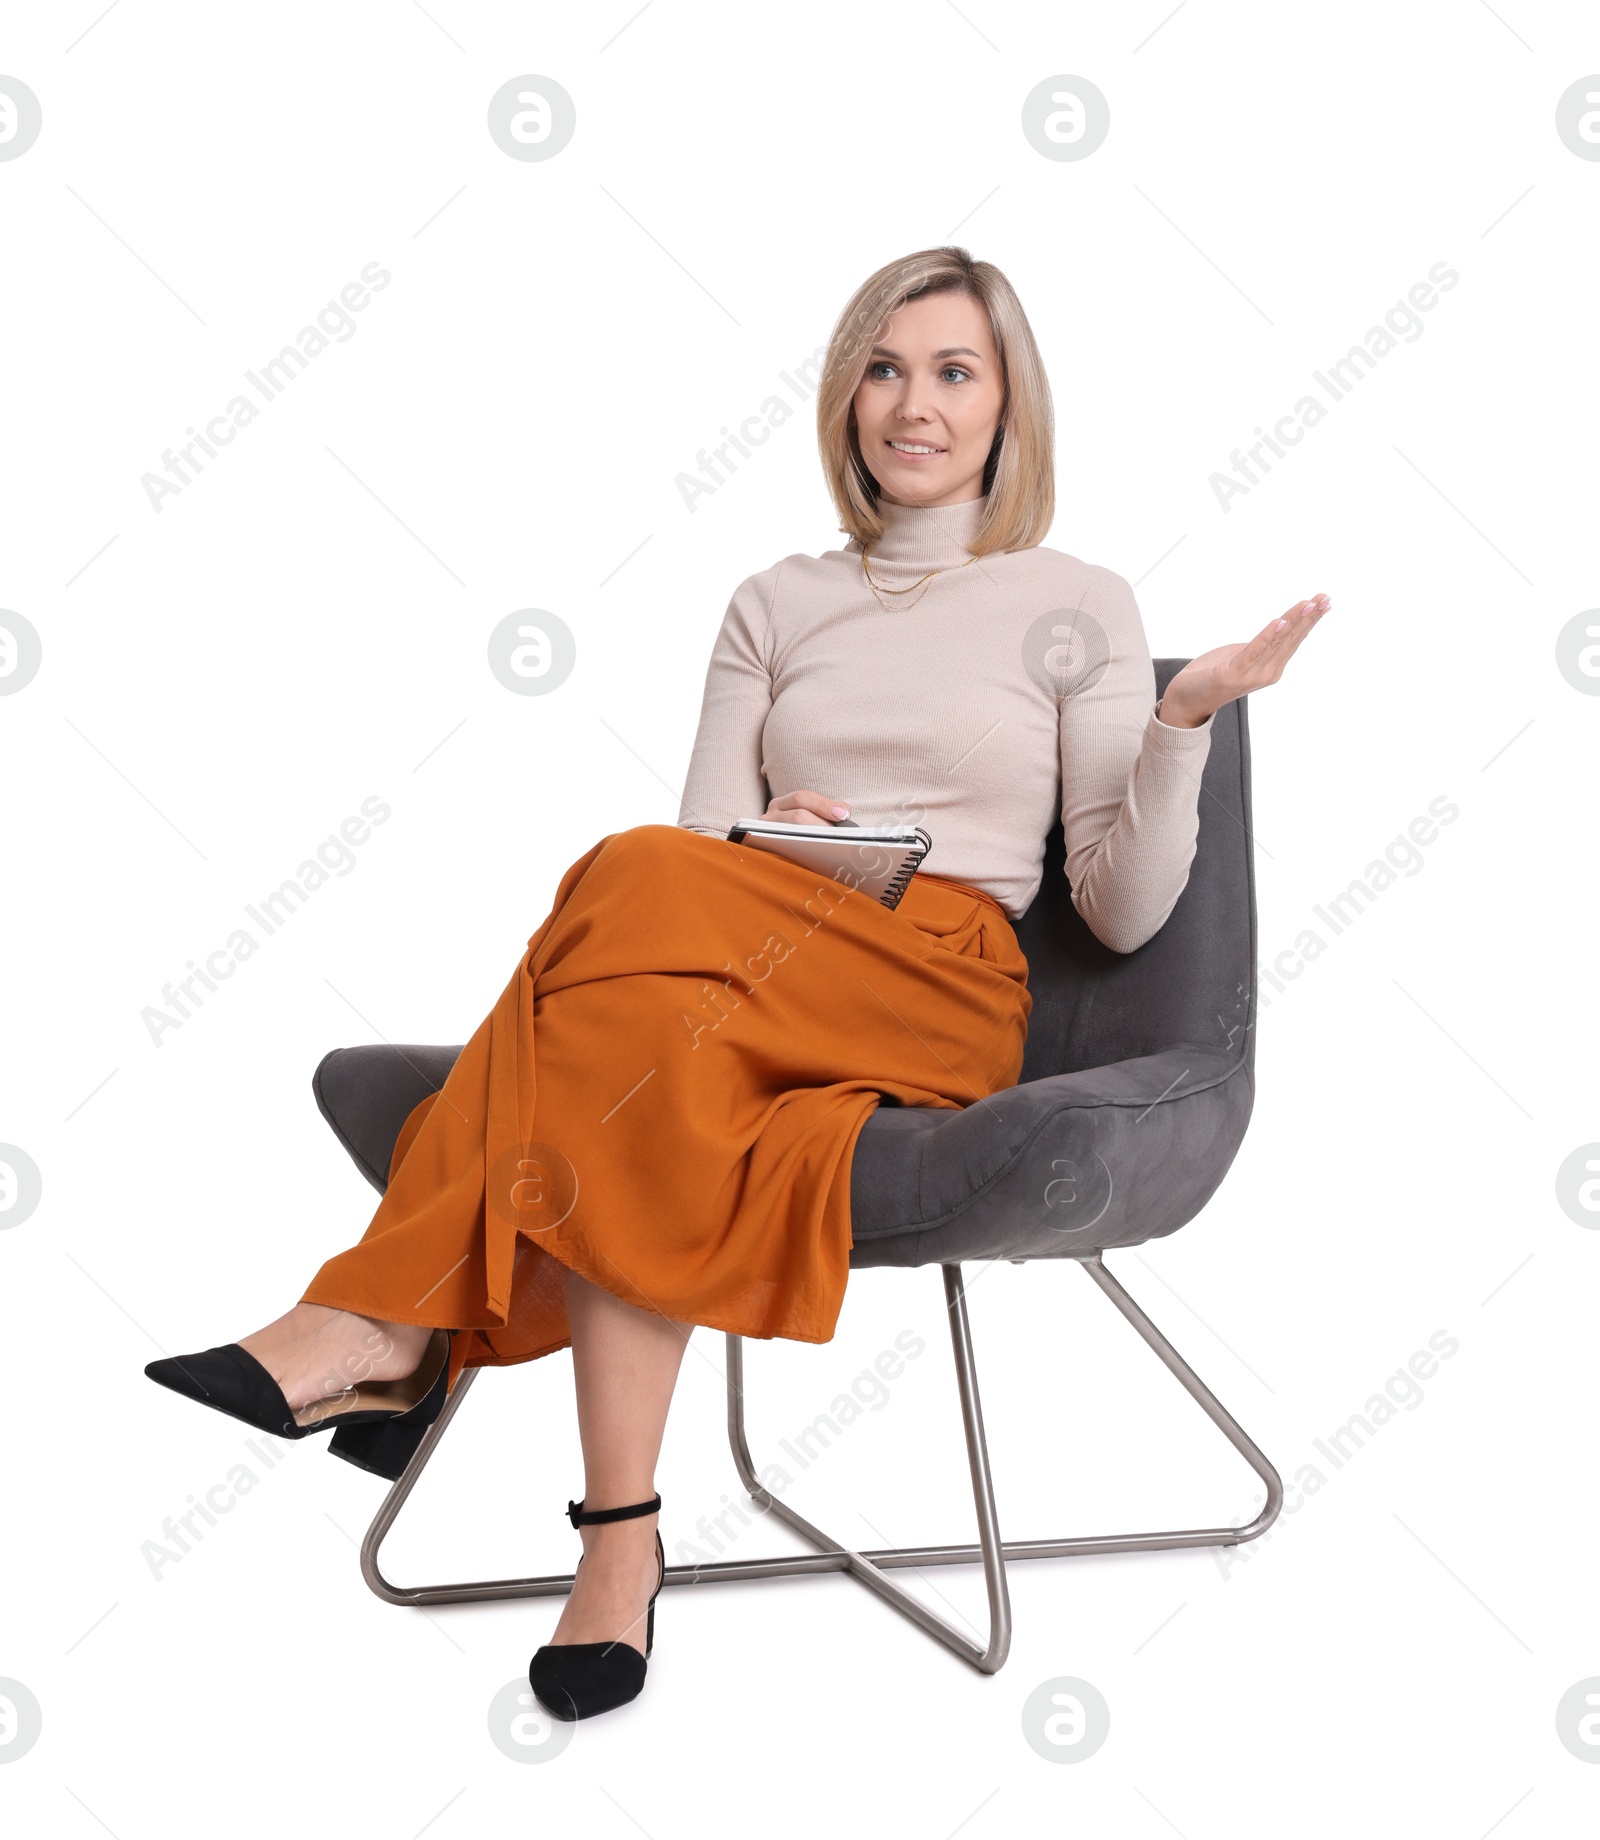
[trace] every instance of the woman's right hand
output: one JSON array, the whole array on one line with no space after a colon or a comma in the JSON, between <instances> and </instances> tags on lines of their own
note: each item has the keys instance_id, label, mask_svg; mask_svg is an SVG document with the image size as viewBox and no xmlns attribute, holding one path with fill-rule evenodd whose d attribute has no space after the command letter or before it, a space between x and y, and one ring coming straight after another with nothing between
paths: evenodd
<instances>
[{"instance_id":1,"label":"woman's right hand","mask_svg":"<svg viewBox=\"0 0 1600 1840\"><path fill-rule=\"evenodd\" d=\"M786 822L832 824L849 816L848 807L842 802L808 790L798 790L772 799L764 816Z\"/></svg>"}]
</instances>

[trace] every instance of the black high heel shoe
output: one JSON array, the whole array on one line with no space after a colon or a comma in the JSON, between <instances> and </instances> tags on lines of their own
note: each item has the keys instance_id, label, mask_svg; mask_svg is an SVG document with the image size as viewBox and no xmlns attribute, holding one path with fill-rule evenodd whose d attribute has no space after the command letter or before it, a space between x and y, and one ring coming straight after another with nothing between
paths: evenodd
<instances>
[{"instance_id":1,"label":"black high heel shoe","mask_svg":"<svg viewBox=\"0 0 1600 1840\"><path fill-rule=\"evenodd\" d=\"M263 1365L238 1343L148 1363L143 1372L158 1384L272 1435L292 1441L334 1428L333 1449L347 1460L393 1479L402 1473L429 1425L436 1419L446 1397L452 1331L436 1328L418 1369L401 1380L364 1382L295 1411Z\"/></svg>"},{"instance_id":2,"label":"black high heel shoe","mask_svg":"<svg viewBox=\"0 0 1600 1840\"><path fill-rule=\"evenodd\" d=\"M614 1641L540 1646L529 1665L529 1683L541 1704L556 1718L572 1721L607 1711L634 1699L642 1689L653 1644L654 1607L665 1579L664 1551L658 1527L656 1534L659 1577L647 1609L647 1636L644 1655L620 1637ZM585 1511L581 1502L568 1502L567 1513L574 1527L642 1516L660 1510L661 1499L658 1493L647 1501L604 1510Z\"/></svg>"}]
</instances>

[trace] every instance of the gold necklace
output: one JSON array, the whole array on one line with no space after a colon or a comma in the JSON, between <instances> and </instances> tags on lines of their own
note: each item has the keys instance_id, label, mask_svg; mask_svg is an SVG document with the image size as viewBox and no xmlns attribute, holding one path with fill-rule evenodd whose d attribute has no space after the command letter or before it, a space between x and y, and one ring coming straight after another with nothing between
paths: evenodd
<instances>
[{"instance_id":1,"label":"gold necklace","mask_svg":"<svg viewBox=\"0 0 1600 1840\"><path fill-rule=\"evenodd\" d=\"M935 575L964 567L978 560L978 556L970 555L961 565L948 565L932 570L905 588L894 588L875 582L868 567L869 552L863 545L862 560L864 577L880 604L890 609L903 611L918 604L922 596L898 609L882 599L882 591L896 596L908 594L932 580Z\"/></svg>"}]
</instances>

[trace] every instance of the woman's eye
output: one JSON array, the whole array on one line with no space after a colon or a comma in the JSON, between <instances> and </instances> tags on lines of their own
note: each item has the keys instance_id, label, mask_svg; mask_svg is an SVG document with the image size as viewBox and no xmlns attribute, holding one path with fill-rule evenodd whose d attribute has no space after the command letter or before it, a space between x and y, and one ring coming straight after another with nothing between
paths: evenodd
<instances>
[{"instance_id":1,"label":"woman's eye","mask_svg":"<svg viewBox=\"0 0 1600 1840\"><path fill-rule=\"evenodd\" d=\"M894 367L891 361L880 360L874 362L869 368L868 376L875 380L881 380L881 373L893 371ZM942 368L939 374L942 379L948 381L952 376L959 379L965 379L970 374L961 366L949 365Z\"/></svg>"}]
</instances>

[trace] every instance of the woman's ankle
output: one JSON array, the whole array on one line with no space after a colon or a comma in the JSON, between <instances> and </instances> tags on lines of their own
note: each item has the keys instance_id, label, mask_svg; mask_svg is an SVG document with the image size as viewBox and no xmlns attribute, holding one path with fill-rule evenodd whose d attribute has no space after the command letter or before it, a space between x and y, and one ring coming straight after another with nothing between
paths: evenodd
<instances>
[{"instance_id":1,"label":"woman's ankle","mask_svg":"<svg viewBox=\"0 0 1600 1840\"><path fill-rule=\"evenodd\" d=\"M361 1348L369 1353L374 1363L390 1367L401 1362L412 1372L424 1357L436 1332L435 1327L375 1319L351 1312L351 1325ZM390 1373L386 1377L395 1378L404 1376Z\"/></svg>"},{"instance_id":2,"label":"woman's ankle","mask_svg":"<svg viewBox=\"0 0 1600 1840\"><path fill-rule=\"evenodd\" d=\"M654 1573L658 1519L654 1516L630 1517L622 1522L585 1525L580 1528L583 1544L584 1565L591 1575L598 1573L630 1575L638 1569ZM653 1589L654 1579L652 1575L648 1581Z\"/></svg>"},{"instance_id":3,"label":"woman's ankle","mask_svg":"<svg viewBox=\"0 0 1600 1840\"><path fill-rule=\"evenodd\" d=\"M435 1331L432 1327L389 1322L318 1304L301 1303L260 1331L241 1339L241 1345L260 1359L297 1409L320 1398L333 1397L367 1381L391 1381L405 1378L421 1364Z\"/></svg>"}]
</instances>

